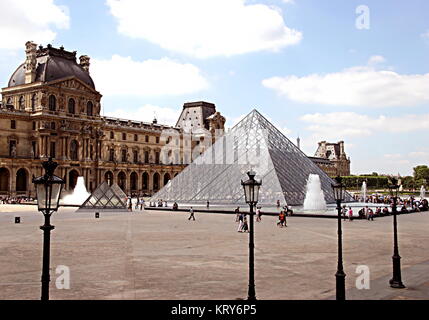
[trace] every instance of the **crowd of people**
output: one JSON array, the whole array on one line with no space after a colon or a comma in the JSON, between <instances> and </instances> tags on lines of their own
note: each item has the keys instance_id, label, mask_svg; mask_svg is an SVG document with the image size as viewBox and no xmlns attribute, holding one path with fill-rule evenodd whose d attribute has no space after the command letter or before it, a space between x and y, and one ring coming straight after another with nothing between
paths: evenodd
<instances>
[{"instance_id":1,"label":"crowd of people","mask_svg":"<svg viewBox=\"0 0 429 320\"><path fill-rule=\"evenodd\" d=\"M14 197L6 196L4 197L0 197L0 203L3 204L20 204L24 203L33 202L35 199L31 197L21 196Z\"/></svg>"}]
</instances>

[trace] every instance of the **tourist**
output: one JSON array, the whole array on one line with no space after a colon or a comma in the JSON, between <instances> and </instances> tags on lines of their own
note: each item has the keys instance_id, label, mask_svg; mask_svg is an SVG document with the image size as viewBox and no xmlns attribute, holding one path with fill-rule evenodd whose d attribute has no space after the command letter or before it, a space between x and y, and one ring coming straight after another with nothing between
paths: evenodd
<instances>
[{"instance_id":1,"label":"tourist","mask_svg":"<svg viewBox=\"0 0 429 320\"><path fill-rule=\"evenodd\" d=\"M173 210L176 211L178 210L178 206L177 202L174 202L173 206Z\"/></svg>"},{"instance_id":2,"label":"tourist","mask_svg":"<svg viewBox=\"0 0 429 320\"><path fill-rule=\"evenodd\" d=\"M131 211L132 213L132 198L130 197L128 197L128 211Z\"/></svg>"},{"instance_id":3,"label":"tourist","mask_svg":"<svg viewBox=\"0 0 429 320\"><path fill-rule=\"evenodd\" d=\"M235 210L236 218L236 222L239 222L239 216L240 214L239 209L239 205Z\"/></svg>"},{"instance_id":4,"label":"tourist","mask_svg":"<svg viewBox=\"0 0 429 320\"><path fill-rule=\"evenodd\" d=\"M167 201L164 201L164 207L168 207Z\"/></svg>"},{"instance_id":5,"label":"tourist","mask_svg":"<svg viewBox=\"0 0 429 320\"><path fill-rule=\"evenodd\" d=\"M191 220L192 217L193 221L195 221L195 219L193 207L190 207L189 213L190 211L190 215L188 219L189 220Z\"/></svg>"},{"instance_id":6,"label":"tourist","mask_svg":"<svg viewBox=\"0 0 429 320\"><path fill-rule=\"evenodd\" d=\"M140 210L142 211L144 207L145 203L143 196L140 200Z\"/></svg>"},{"instance_id":7,"label":"tourist","mask_svg":"<svg viewBox=\"0 0 429 320\"><path fill-rule=\"evenodd\" d=\"M279 218L279 222L277 222L277 226L283 227L285 222L285 216L284 211L280 211Z\"/></svg>"},{"instance_id":8,"label":"tourist","mask_svg":"<svg viewBox=\"0 0 429 320\"><path fill-rule=\"evenodd\" d=\"M135 205L135 210L137 210L139 208L140 200L138 196L137 197Z\"/></svg>"},{"instance_id":9,"label":"tourist","mask_svg":"<svg viewBox=\"0 0 429 320\"><path fill-rule=\"evenodd\" d=\"M343 220L346 220L346 216L348 209L347 211L346 205L343 205L341 212L343 217Z\"/></svg>"},{"instance_id":10,"label":"tourist","mask_svg":"<svg viewBox=\"0 0 429 320\"><path fill-rule=\"evenodd\" d=\"M280 200L277 200L277 206L279 209L280 205Z\"/></svg>"},{"instance_id":11,"label":"tourist","mask_svg":"<svg viewBox=\"0 0 429 320\"><path fill-rule=\"evenodd\" d=\"M353 211L351 207L349 207L348 213L349 221L352 221L353 219Z\"/></svg>"},{"instance_id":12,"label":"tourist","mask_svg":"<svg viewBox=\"0 0 429 320\"><path fill-rule=\"evenodd\" d=\"M368 221L374 221L373 216L374 216L373 211L370 207L368 210Z\"/></svg>"},{"instance_id":13,"label":"tourist","mask_svg":"<svg viewBox=\"0 0 429 320\"><path fill-rule=\"evenodd\" d=\"M237 230L238 232L242 232L244 220L244 215L245 214L241 213L242 214L238 213L238 219L239 225Z\"/></svg>"},{"instance_id":14,"label":"tourist","mask_svg":"<svg viewBox=\"0 0 429 320\"><path fill-rule=\"evenodd\" d=\"M385 206L382 211L383 215L389 215L389 211L387 207Z\"/></svg>"},{"instance_id":15,"label":"tourist","mask_svg":"<svg viewBox=\"0 0 429 320\"><path fill-rule=\"evenodd\" d=\"M261 207L258 207L256 211L256 222L260 222L261 220Z\"/></svg>"},{"instance_id":16,"label":"tourist","mask_svg":"<svg viewBox=\"0 0 429 320\"><path fill-rule=\"evenodd\" d=\"M405 205L403 205L400 212L403 213L408 213L408 211Z\"/></svg>"},{"instance_id":17,"label":"tourist","mask_svg":"<svg viewBox=\"0 0 429 320\"><path fill-rule=\"evenodd\" d=\"M249 230L246 215L245 217L244 215L243 220L242 232L249 232Z\"/></svg>"},{"instance_id":18,"label":"tourist","mask_svg":"<svg viewBox=\"0 0 429 320\"><path fill-rule=\"evenodd\" d=\"M207 209L209 209L209 205L210 205L209 201L207 201L206 206Z\"/></svg>"}]
</instances>

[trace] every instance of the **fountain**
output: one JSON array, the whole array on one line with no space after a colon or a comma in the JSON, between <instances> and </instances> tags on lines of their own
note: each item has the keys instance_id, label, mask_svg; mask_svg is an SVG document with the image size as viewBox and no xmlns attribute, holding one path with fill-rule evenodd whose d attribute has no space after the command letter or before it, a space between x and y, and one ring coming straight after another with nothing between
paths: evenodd
<instances>
[{"instance_id":1,"label":"fountain","mask_svg":"<svg viewBox=\"0 0 429 320\"><path fill-rule=\"evenodd\" d=\"M86 187L85 188L84 177L80 175L77 179L77 182L75 187L72 193L68 195L61 199L61 204L64 205L64 204L69 205L82 205L85 200L90 196L90 193L88 193Z\"/></svg>"},{"instance_id":2,"label":"fountain","mask_svg":"<svg viewBox=\"0 0 429 320\"><path fill-rule=\"evenodd\" d=\"M420 191L420 198L423 199L425 198L426 189L425 189L424 185L422 185Z\"/></svg>"},{"instance_id":3,"label":"fountain","mask_svg":"<svg viewBox=\"0 0 429 320\"><path fill-rule=\"evenodd\" d=\"M317 210L324 211L328 208L327 207L323 192L321 187L321 183L319 175L315 174L310 174L307 181L306 194L303 206L304 211L308 210L313 211Z\"/></svg>"},{"instance_id":4,"label":"fountain","mask_svg":"<svg viewBox=\"0 0 429 320\"><path fill-rule=\"evenodd\" d=\"M367 192L367 188L366 181L363 181L361 189L361 195L363 199L363 202L366 202Z\"/></svg>"}]
</instances>

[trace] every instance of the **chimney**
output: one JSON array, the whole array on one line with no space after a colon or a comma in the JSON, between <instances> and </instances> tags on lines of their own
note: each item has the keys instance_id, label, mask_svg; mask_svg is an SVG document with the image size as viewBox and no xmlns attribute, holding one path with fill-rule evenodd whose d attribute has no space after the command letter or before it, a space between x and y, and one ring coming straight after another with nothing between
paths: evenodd
<instances>
[{"instance_id":1,"label":"chimney","mask_svg":"<svg viewBox=\"0 0 429 320\"><path fill-rule=\"evenodd\" d=\"M300 139L298 135L297 140L297 146L299 150L300 148Z\"/></svg>"},{"instance_id":2,"label":"chimney","mask_svg":"<svg viewBox=\"0 0 429 320\"><path fill-rule=\"evenodd\" d=\"M26 68L25 75L25 84L28 84L34 82L36 77L36 62L37 64L36 58L37 44L33 43L35 42L28 41L25 45L26 46L25 53L26 51L26 55L25 68Z\"/></svg>"},{"instance_id":3,"label":"chimney","mask_svg":"<svg viewBox=\"0 0 429 320\"><path fill-rule=\"evenodd\" d=\"M79 57L80 62L80 66L87 72L89 73L90 59L90 57L86 55L83 55Z\"/></svg>"}]
</instances>

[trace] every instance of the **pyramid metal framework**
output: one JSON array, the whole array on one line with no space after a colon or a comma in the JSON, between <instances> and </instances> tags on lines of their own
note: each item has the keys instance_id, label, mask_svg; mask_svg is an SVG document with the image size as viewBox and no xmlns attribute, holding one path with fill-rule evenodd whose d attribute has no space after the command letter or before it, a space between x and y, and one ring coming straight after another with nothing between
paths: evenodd
<instances>
[{"instance_id":1,"label":"pyramid metal framework","mask_svg":"<svg viewBox=\"0 0 429 320\"><path fill-rule=\"evenodd\" d=\"M235 204L245 204L241 180L248 180L246 173L250 168L256 172L256 179L263 179L259 197L259 204L264 205L275 206L278 199L282 205L302 205L305 198L307 180L310 174L319 174L322 189L327 203L335 202L331 185L334 181L321 169L315 164L281 132L256 110L253 110L243 119L230 130L151 198L151 200L175 201L182 204L205 203L230 205ZM346 201L352 201L351 194L347 194Z\"/></svg>"},{"instance_id":2,"label":"pyramid metal framework","mask_svg":"<svg viewBox=\"0 0 429 320\"><path fill-rule=\"evenodd\" d=\"M114 182L110 187L107 182L103 182L103 183L99 185L83 204L79 208L79 210L90 210L94 209L101 210L126 210L126 200L127 196L118 185Z\"/></svg>"}]
</instances>

